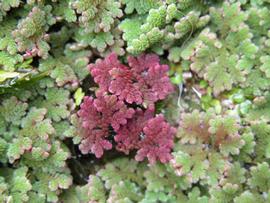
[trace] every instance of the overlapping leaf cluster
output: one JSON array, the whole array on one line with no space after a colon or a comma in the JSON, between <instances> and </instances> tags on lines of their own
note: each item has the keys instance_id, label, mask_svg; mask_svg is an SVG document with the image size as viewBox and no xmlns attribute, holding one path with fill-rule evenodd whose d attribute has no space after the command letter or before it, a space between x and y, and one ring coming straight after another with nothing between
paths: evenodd
<instances>
[{"instance_id":1,"label":"overlapping leaf cluster","mask_svg":"<svg viewBox=\"0 0 270 203\"><path fill-rule=\"evenodd\" d=\"M50 88L44 91L44 95L50 100L48 105L43 98L42 102L36 101L31 102L33 98L37 99L43 97L43 94L36 97L31 96L28 101L29 103L20 100L19 97L12 96L4 100L0 109L1 131L1 161L2 165L1 170L1 183L4 188L1 192L1 200L4 202L34 202L38 199L41 202L54 202L58 200L58 195L62 189L67 189L72 183L72 177L65 161L71 156L69 151L59 138L64 136L58 135L57 126L63 124L67 121L59 121L69 116L69 107L66 106L70 99L64 99L70 92L54 88ZM58 98L53 101L49 96L56 96L53 94L58 94ZM10 168L8 164L12 164L14 168ZM60 122L53 122L54 120Z\"/></svg>"},{"instance_id":2,"label":"overlapping leaf cluster","mask_svg":"<svg viewBox=\"0 0 270 203\"><path fill-rule=\"evenodd\" d=\"M165 99L167 95L173 91L173 87L167 74L168 66L159 64L159 58L155 55L142 55L137 58L133 57L128 57L128 63L129 67L124 65L117 59L117 55L113 53L105 58L104 61L99 60L94 64L90 64L89 68L94 81L100 86L96 93L96 98L86 96L78 113L84 133L84 136L80 148L83 153L93 152L99 158L103 155L103 151L111 149L113 144L107 139L115 132L114 140L117 144L116 148L128 154L131 150L138 149L136 160L142 161L146 156L152 164L157 160L159 160L164 163L170 160L170 152L173 145L173 141L175 129L167 123L162 115L155 116L154 103L159 100ZM110 132L111 127L114 132ZM146 106L143 109L142 105Z\"/></svg>"},{"instance_id":3,"label":"overlapping leaf cluster","mask_svg":"<svg viewBox=\"0 0 270 203\"><path fill-rule=\"evenodd\" d=\"M1 57L0 74L1 95L0 118L1 178L1 192L0 196L1 202L59 202L59 194L73 184L73 178L66 161L71 158L71 151L63 141L75 135L76 129L71 120L75 106L75 102L71 96L88 72L86 67L91 55L91 50L71 50L71 44L67 46L63 44L70 38L65 25L58 31L50 31L51 26L56 24L59 20L54 12L58 6L49 5L41 2L37 3L28 1L28 4L19 1L16 9L7 14L1 22L0 53ZM0 2L1 11L6 3ZM65 32L67 37L63 37Z\"/></svg>"}]
</instances>

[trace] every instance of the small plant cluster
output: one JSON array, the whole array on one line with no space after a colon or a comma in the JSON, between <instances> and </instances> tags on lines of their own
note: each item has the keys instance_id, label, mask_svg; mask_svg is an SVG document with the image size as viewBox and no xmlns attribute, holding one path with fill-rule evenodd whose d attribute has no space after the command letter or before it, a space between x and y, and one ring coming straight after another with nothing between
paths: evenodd
<instances>
[{"instance_id":1,"label":"small plant cluster","mask_svg":"<svg viewBox=\"0 0 270 203\"><path fill-rule=\"evenodd\" d=\"M270 203L270 32L270 0L24 0L0 0L0 202L8 203L175 203Z\"/></svg>"},{"instance_id":2,"label":"small plant cluster","mask_svg":"<svg viewBox=\"0 0 270 203\"><path fill-rule=\"evenodd\" d=\"M141 161L147 157L152 164L159 160L163 163L168 162L171 158L170 152L173 146L173 139L176 130L165 121L163 115L159 115L155 116L154 104L159 100L165 99L167 95L173 91L173 87L167 74L169 67L166 65L160 65L158 56L153 54L143 55L136 58L130 56L128 59L128 66L121 64L114 53L109 55L103 60L99 60L95 63L88 66L95 82L100 86L96 93L96 98L86 96L78 113L81 120L84 133L84 137L79 147L84 154L89 152L94 153L98 159L102 156L104 150L108 150L112 148L112 143L108 140L111 133L115 134L114 139L117 149L128 154L133 150L137 150L136 160ZM112 129L113 133L109 131Z\"/></svg>"}]
</instances>

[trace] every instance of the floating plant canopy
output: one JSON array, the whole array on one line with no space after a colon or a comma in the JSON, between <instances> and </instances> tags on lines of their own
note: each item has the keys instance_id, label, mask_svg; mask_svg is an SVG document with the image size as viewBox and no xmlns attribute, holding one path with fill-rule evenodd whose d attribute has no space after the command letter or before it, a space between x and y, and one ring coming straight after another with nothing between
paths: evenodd
<instances>
[{"instance_id":1,"label":"floating plant canopy","mask_svg":"<svg viewBox=\"0 0 270 203\"><path fill-rule=\"evenodd\" d=\"M23 0L0 0L0 202L9 203L169 203L270 203L270 0L264 0Z\"/></svg>"}]
</instances>

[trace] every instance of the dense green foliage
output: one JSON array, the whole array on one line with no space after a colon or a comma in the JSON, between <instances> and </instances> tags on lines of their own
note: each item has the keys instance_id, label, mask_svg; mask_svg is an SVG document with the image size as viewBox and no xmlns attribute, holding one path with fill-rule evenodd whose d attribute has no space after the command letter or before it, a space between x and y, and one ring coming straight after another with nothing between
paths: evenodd
<instances>
[{"instance_id":1,"label":"dense green foliage","mask_svg":"<svg viewBox=\"0 0 270 203\"><path fill-rule=\"evenodd\" d=\"M29 203L57 202L72 203L104 202L113 203L199 203L264 203L270 202L270 33L270 0L93 0L0 0L0 202ZM162 113L170 124L177 128L171 160L165 164L159 163L137 162L132 152L128 155L119 153L114 149L105 153L101 160L92 155L82 155L78 148L82 138L82 131L77 114L84 95L93 96L98 88L88 70L88 64L94 64L97 59L101 59L113 52L116 53L123 64L127 63L126 58L144 53L153 53L158 54L162 63L170 66L169 75L176 91L165 100L156 103L156 113Z\"/></svg>"}]
</instances>

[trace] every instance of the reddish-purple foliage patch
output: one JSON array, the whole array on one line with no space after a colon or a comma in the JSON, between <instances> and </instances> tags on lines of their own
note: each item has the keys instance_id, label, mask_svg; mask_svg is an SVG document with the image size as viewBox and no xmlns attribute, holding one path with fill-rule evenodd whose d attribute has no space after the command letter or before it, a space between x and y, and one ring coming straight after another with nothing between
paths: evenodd
<instances>
[{"instance_id":1,"label":"reddish-purple foliage patch","mask_svg":"<svg viewBox=\"0 0 270 203\"><path fill-rule=\"evenodd\" d=\"M94 99L91 97L86 96L83 102L80 107L82 108L78 111L78 116L80 117L82 125L83 131L83 139L79 147L83 154L86 154L90 152L95 154L97 158L100 158L103 154L104 149L108 150L112 148L112 144L106 139L108 137L109 133L109 125L106 119L99 113L94 105Z\"/></svg>"},{"instance_id":2,"label":"reddish-purple foliage patch","mask_svg":"<svg viewBox=\"0 0 270 203\"><path fill-rule=\"evenodd\" d=\"M146 124L148 120L154 117L154 108L150 108L144 111L142 109L138 109L133 117L133 118L128 121L127 125L122 126L117 132L116 137L115 135L114 139L117 143L116 147L119 151L123 151L124 153L129 154L130 151L135 149L139 149L140 145L140 140L144 138L143 132L143 128Z\"/></svg>"},{"instance_id":3,"label":"reddish-purple foliage patch","mask_svg":"<svg viewBox=\"0 0 270 203\"><path fill-rule=\"evenodd\" d=\"M139 145L139 149L135 158L138 161L142 161L146 156L151 164L156 162L156 160L160 160L163 164L167 162L172 158L170 153L173 146L173 139L176 132L176 129L170 126L164 119L163 115L159 115L147 121L146 124L143 128L143 138L140 140Z\"/></svg>"},{"instance_id":4,"label":"reddish-purple foliage patch","mask_svg":"<svg viewBox=\"0 0 270 203\"><path fill-rule=\"evenodd\" d=\"M89 68L95 82L100 86L96 94L96 98L86 96L78 113L83 131L83 139L79 147L82 153L94 153L98 159L103 155L104 151L113 148L110 140L114 139L116 143L116 149L127 154L132 150L137 150L136 160L141 161L147 157L150 163L155 163L157 159L164 163L171 159L170 153L173 146L173 141L175 129L167 123L162 115L155 116L154 103L159 100L165 99L167 95L173 91L173 87L167 74L169 67L166 65L161 65L158 56L151 54L128 58L128 66L120 63L116 54L112 53L103 60L97 60L95 64L90 64ZM148 108L143 108L142 104Z\"/></svg>"},{"instance_id":5,"label":"reddish-purple foliage patch","mask_svg":"<svg viewBox=\"0 0 270 203\"><path fill-rule=\"evenodd\" d=\"M108 91L112 94L116 95L121 100L123 100L130 104L134 103L139 104L145 103L150 104L163 99L169 94L173 91L173 87L171 83L167 74L169 67L166 65L161 65L159 62L159 57L153 54L143 55L136 58L134 57L128 57L128 62L129 66L122 65L117 58L116 54L112 53L103 61L99 60L94 64L89 65L90 70L93 77L95 81L99 86L101 91Z\"/></svg>"}]
</instances>

